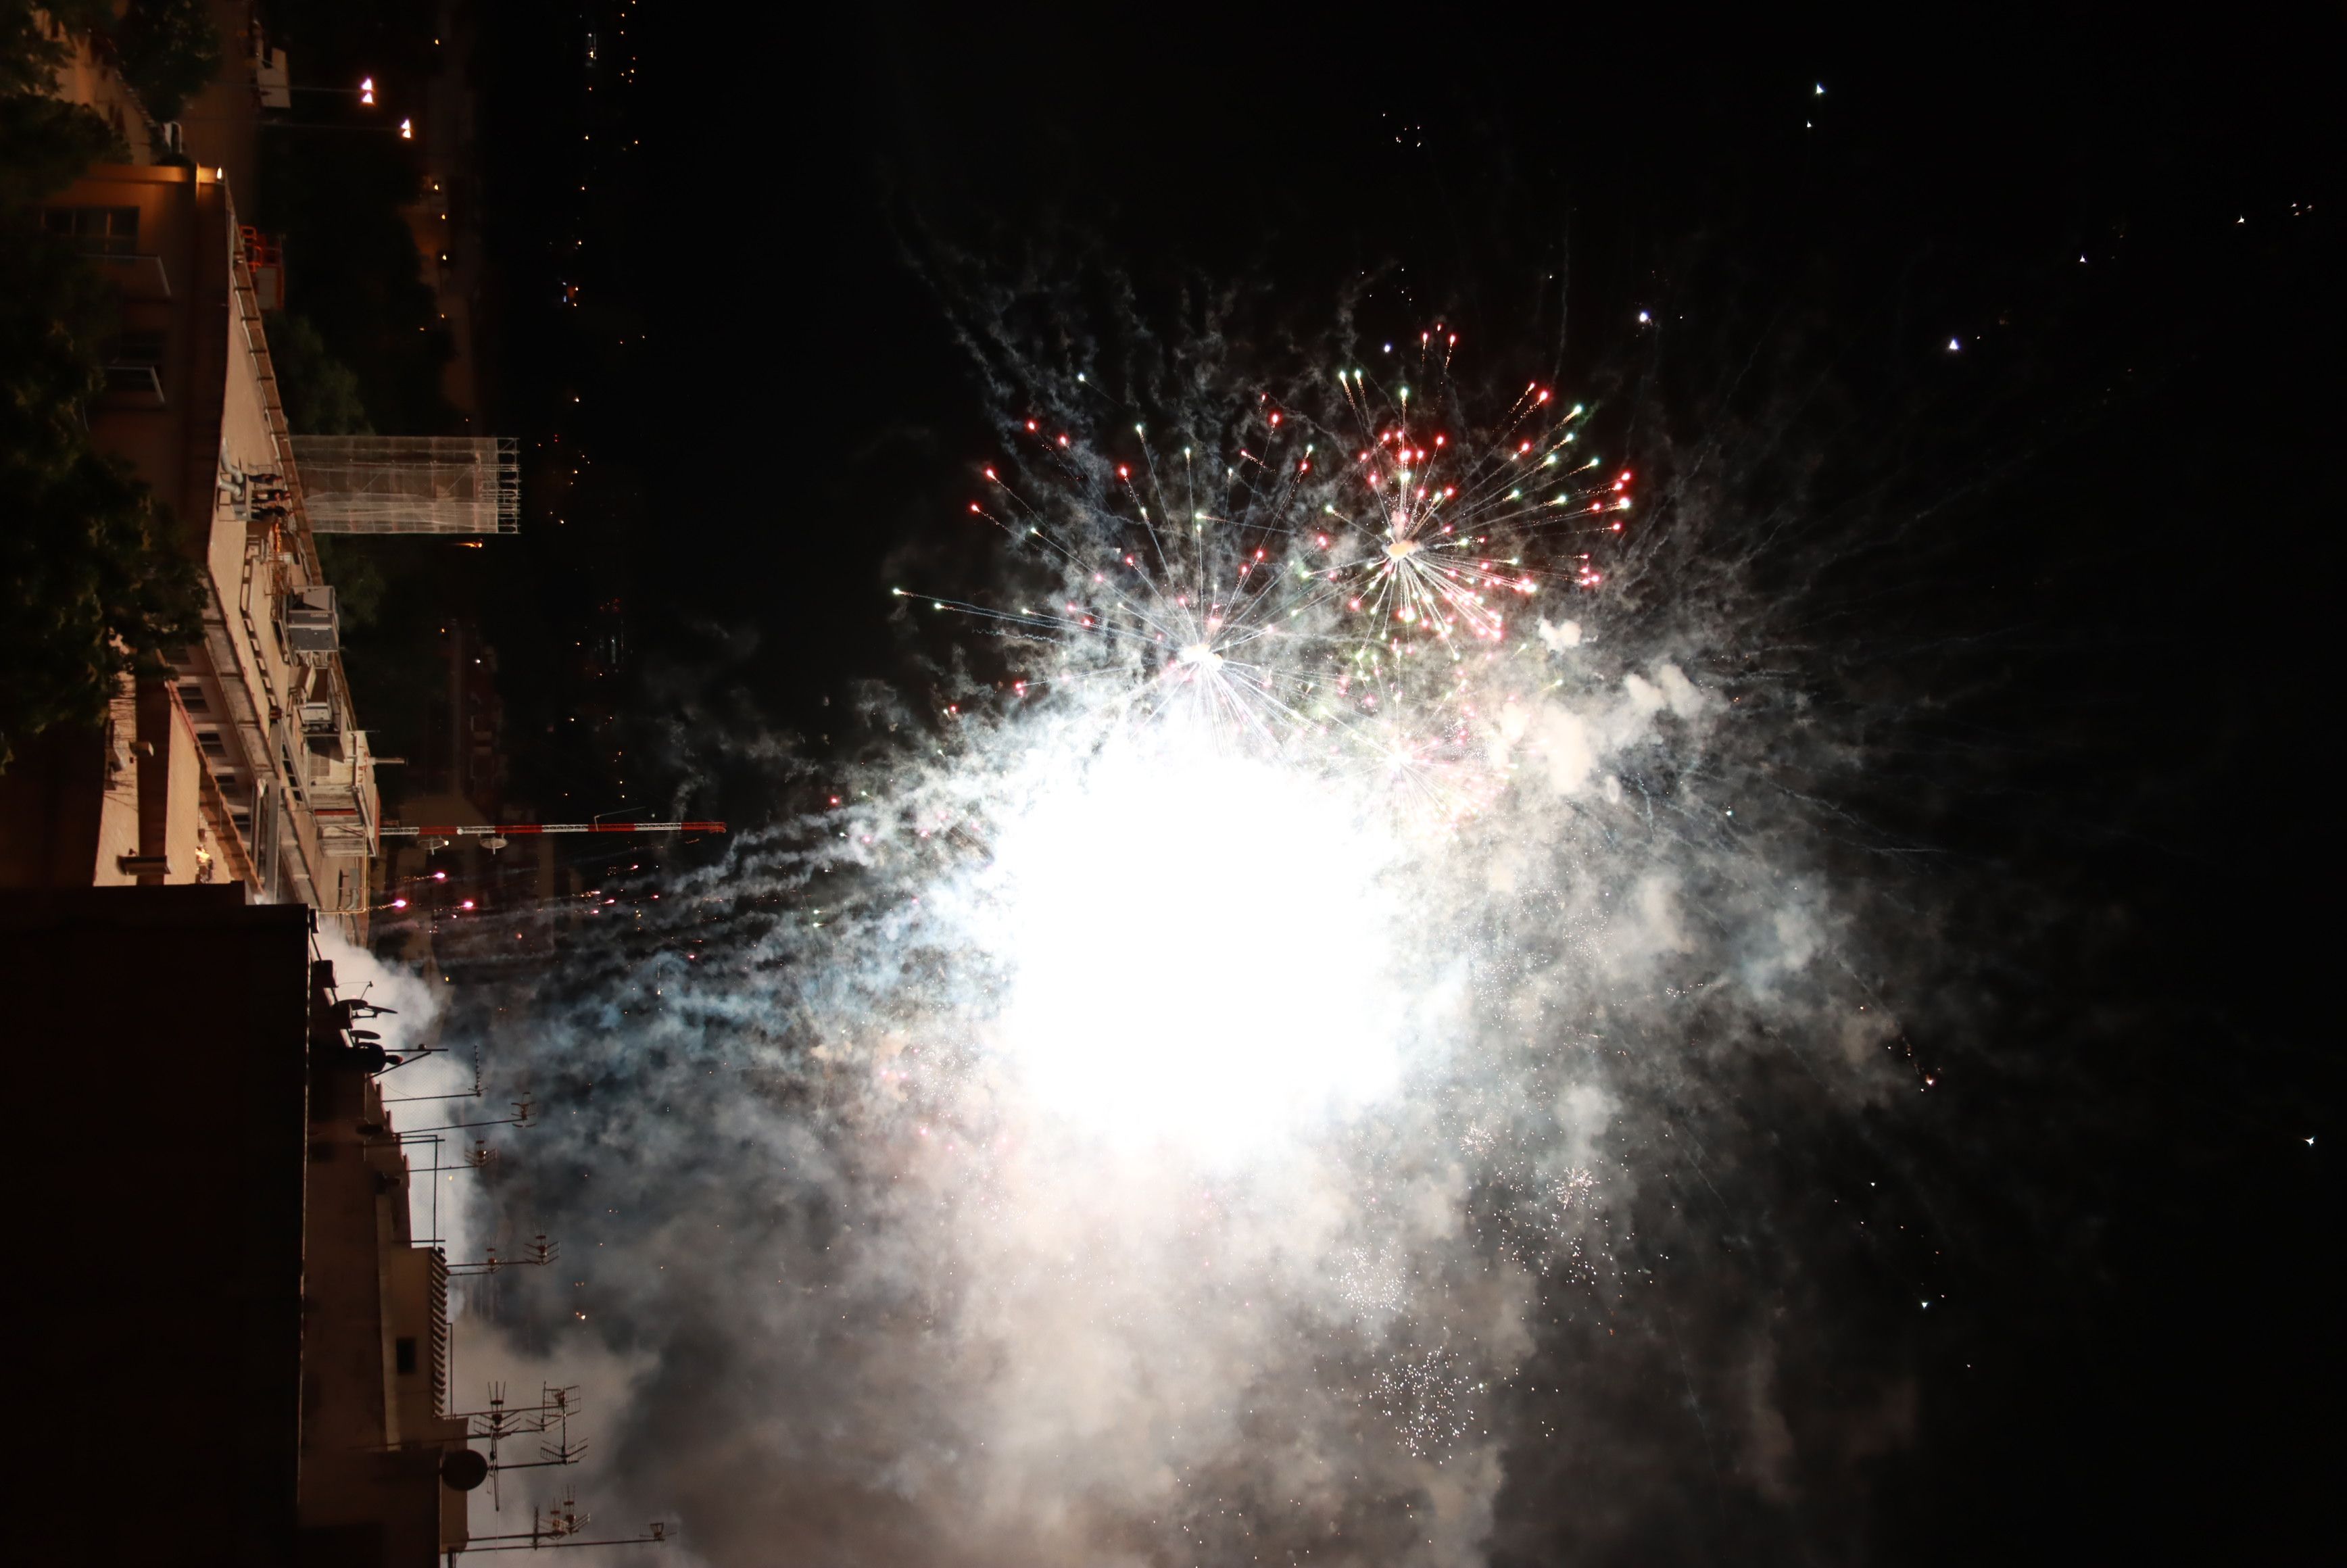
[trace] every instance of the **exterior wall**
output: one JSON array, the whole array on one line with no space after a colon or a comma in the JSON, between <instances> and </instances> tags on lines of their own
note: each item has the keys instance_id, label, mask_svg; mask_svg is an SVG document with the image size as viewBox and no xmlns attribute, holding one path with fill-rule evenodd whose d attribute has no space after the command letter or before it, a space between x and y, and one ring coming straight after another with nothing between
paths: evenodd
<instances>
[{"instance_id":1,"label":"exterior wall","mask_svg":"<svg viewBox=\"0 0 2347 1568\"><path fill-rule=\"evenodd\" d=\"M139 884L140 873L124 863L141 855L146 826L141 809L143 772L151 772L153 764L137 756L137 747L151 743L161 749L160 766L170 782L163 794L161 847L172 870L162 880L201 884L218 879L220 852L215 830L206 820L199 786L206 774L197 732L174 702L173 719L160 742L139 735L138 698L128 683L112 702L106 732L105 780L100 798L96 848L86 876L75 877L72 886L110 886Z\"/></svg>"},{"instance_id":2,"label":"exterior wall","mask_svg":"<svg viewBox=\"0 0 2347 1568\"><path fill-rule=\"evenodd\" d=\"M365 1532L377 1562L422 1565L464 1542L465 1497L439 1482L443 1455L465 1445L467 1422L442 1415L443 1394L435 1389L429 1347L436 1331L429 1285L436 1256L410 1240L407 1165L375 1081L345 1069L324 1069L313 1072L309 1153L310 1204L305 1236L313 1282L302 1392L304 1416L299 1514L303 1530L320 1533ZM399 1341L414 1341L413 1370L402 1372Z\"/></svg>"},{"instance_id":3,"label":"exterior wall","mask_svg":"<svg viewBox=\"0 0 2347 1568\"><path fill-rule=\"evenodd\" d=\"M162 744L169 753L162 759L171 783L163 794L163 848L171 869L164 880L174 883L203 883L216 879L217 858L201 816L198 786L204 763L194 731L185 723L172 723ZM122 866L125 859L140 854L142 826L137 767L118 769L104 794L97 853L87 886L105 886L138 884L140 876ZM118 713L136 704L125 697L115 703Z\"/></svg>"},{"instance_id":4,"label":"exterior wall","mask_svg":"<svg viewBox=\"0 0 2347 1568\"><path fill-rule=\"evenodd\" d=\"M184 153L201 167L222 170L231 189L250 192L256 189L259 113L256 48L261 42L252 0L210 0L208 7L220 36L223 66L211 83L184 107L179 122Z\"/></svg>"},{"instance_id":5,"label":"exterior wall","mask_svg":"<svg viewBox=\"0 0 2347 1568\"><path fill-rule=\"evenodd\" d=\"M219 400L215 391L200 384L200 368L217 362L217 350L199 340L203 328L217 328L216 313L199 310L206 283L217 286L224 270L205 241L225 242L220 221L226 197L208 171L183 168L100 165L48 205L53 208L127 208L138 212L136 238L125 253L97 260L117 284L125 340L147 336L159 340L159 399L121 391L106 395L91 412L91 436L101 448L127 457L186 527L208 517L210 508L188 494L185 456L190 439L206 435Z\"/></svg>"},{"instance_id":6,"label":"exterior wall","mask_svg":"<svg viewBox=\"0 0 2347 1568\"><path fill-rule=\"evenodd\" d=\"M204 761L192 727L186 722L183 709L173 703L174 720L169 728L169 774L176 785L166 794L165 851L171 866L187 867L189 882L208 883L217 875L217 859L208 842L200 805L200 792L196 782L204 776Z\"/></svg>"},{"instance_id":7,"label":"exterior wall","mask_svg":"<svg viewBox=\"0 0 2347 1568\"><path fill-rule=\"evenodd\" d=\"M7 995L13 1092L20 1104L60 1112L20 1118L17 1152L44 1184L74 1194L70 1202L21 1204L16 1245L50 1266L36 1284L20 1266L10 1323L23 1349L10 1368L11 1395L44 1422L11 1465L19 1492L41 1501L12 1521L8 1559L25 1563L290 1564L293 1562L303 1278L302 1217L307 911L245 906L239 887L94 888L0 896L0 991ZM130 1480L106 1458L134 1451L166 1457Z\"/></svg>"}]
</instances>

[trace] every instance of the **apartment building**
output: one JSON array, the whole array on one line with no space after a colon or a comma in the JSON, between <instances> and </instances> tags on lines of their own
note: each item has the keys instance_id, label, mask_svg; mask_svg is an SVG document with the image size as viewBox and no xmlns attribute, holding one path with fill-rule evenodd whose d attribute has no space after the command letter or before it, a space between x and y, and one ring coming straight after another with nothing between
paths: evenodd
<instances>
[{"instance_id":1,"label":"apartment building","mask_svg":"<svg viewBox=\"0 0 2347 1568\"><path fill-rule=\"evenodd\" d=\"M182 548L202 566L206 603L202 638L180 651L173 675L123 691L99 731L46 734L0 776L0 886L51 887L240 881L261 901L302 901L337 922L350 940L365 940L371 864L379 852L380 805L367 736L357 722L339 654L339 614L319 558L254 287L261 241L239 225L230 187L218 168L127 164L94 168L48 205L45 219L115 282L121 329L108 355L106 390L87 415L96 446L128 459L173 515Z\"/></svg>"}]
</instances>

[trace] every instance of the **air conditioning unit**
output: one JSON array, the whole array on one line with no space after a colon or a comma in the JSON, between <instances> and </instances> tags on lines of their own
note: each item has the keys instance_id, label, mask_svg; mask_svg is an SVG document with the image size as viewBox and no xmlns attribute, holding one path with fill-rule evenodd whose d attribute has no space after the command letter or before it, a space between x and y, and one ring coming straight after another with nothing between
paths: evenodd
<instances>
[{"instance_id":1,"label":"air conditioning unit","mask_svg":"<svg viewBox=\"0 0 2347 1568\"><path fill-rule=\"evenodd\" d=\"M329 701L306 701L299 704L298 717L305 743L311 752L342 761L346 756L344 734L336 705Z\"/></svg>"},{"instance_id":2,"label":"air conditioning unit","mask_svg":"<svg viewBox=\"0 0 2347 1568\"><path fill-rule=\"evenodd\" d=\"M314 586L293 590L284 601L283 620L287 648L297 656L312 656L321 659L339 651L339 620L334 589L325 586Z\"/></svg>"}]
</instances>

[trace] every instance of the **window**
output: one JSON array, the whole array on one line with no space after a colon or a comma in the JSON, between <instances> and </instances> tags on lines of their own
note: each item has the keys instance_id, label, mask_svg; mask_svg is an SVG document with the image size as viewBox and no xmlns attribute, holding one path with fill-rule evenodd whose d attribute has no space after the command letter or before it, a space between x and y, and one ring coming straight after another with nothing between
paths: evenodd
<instances>
[{"instance_id":1,"label":"window","mask_svg":"<svg viewBox=\"0 0 2347 1568\"><path fill-rule=\"evenodd\" d=\"M166 334L160 331L129 331L119 334L106 352L105 370L107 392L112 397L161 407L165 401L160 377L166 345Z\"/></svg>"},{"instance_id":2,"label":"window","mask_svg":"<svg viewBox=\"0 0 2347 1568\"><path fill-rule=\"evenodd\" d=\"M108 347L107 360L109 368L138 366L146 367L159 367L163 362L169 334L162 331L149 329L126 331L118 333Z\"/></svg>"},{"instance_id":3,"label":"window","mask_svg":"<svg viewBox=\"0 0 2347 1568\"><path fill-rule=\"evenodd\" d=\"M404 1376L415 1374L418 1366L417 1341L414 1337L400 1337L395 1339L395 1368L398 1374Z\"/></svg>"},{"instance_id":4,"label":"window","mask_svg":"<svg viewBox=\"0 0 2347 1568\"><path fill-rule=\"evenodd\" d=\"M70 238L81 253L104 256L130 256L137 252L139 210L136 207L75 207L48 209L43 216L47 231Z\"/></svg>"}]
</instances>

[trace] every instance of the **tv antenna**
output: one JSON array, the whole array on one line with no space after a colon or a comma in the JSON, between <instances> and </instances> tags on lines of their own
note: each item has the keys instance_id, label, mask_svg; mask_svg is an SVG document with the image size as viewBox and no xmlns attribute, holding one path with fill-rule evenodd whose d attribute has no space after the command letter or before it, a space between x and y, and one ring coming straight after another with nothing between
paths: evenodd
<instances>
[{"instance_id":1,"label":"tv antenna","mask_svg":"<svg viewBox=\"0 0 2347 1568\"><path fill-rule=\"evenodd\" d=\"M406 1096L384 1096L384 1104L438 1101L480 1099L485 1093L479 1049L477 1042L474 1052L473 1087L469 1091L446 1094Z\"/></svg>"},{"instance_id":2,"label":"tv antenna","mask_svg":"<svg viewBox=\"0 0 2347 1568\"><path fill-rule=\"evenodd\" d=\"M494 1246L487 1247L483 1260L447 1266L451 1276L494 1274L504 1268L515 1266L545 1266L559 1259L559 1243L549 1240L546 1233L538 1233L530 1243L524 1246L520 1256L500 1257Z\"/></svg>"},{"instance_id":3,"label":"tv antenna","mask_svg":"<svg viewBox=\"0 0 2347 1568\"><path fill-rule=\"evenodd\" d=\"M671 1539L663 1522L650 1522L646 1533L632 1536L589 1538L585 1535L592 1517L579 1511L574 1491L568 1488L553 1504L533 1506L533 1522L530 1531L471 1537L471 1542L503 1542L487 1545L468 1544L466 1551L536 1550L631 1543L662 1543Z\"/></svg>"},{"instance_id":4,"label":"tv antenna","mask_svg":"<svg viewBox=\"0 0 2347 1568\"><path fill-rule=\"evenodd\" d=\"M520 1099L513 1102L514 1113L506 1117L416 1129L397 1134L402 1141L422 1141L448 1131L507 1125L526 1129L536 1125L534 1097L527 1093ZM454 1096L432 1098L464 1098L467 1096Z\"/></svg>"},{"instance_id":5,"label":"tv antenna","mask_svg":"<svg viewBox=\"0 0 2347 1568\"><path fill-rule=\"evenodd\" d=\"M467 1171L486 1174L500 1163L501 1152L485 1140L477 1140L462 1157L459 1163L409 1167L411 1173L455 1173ZM440 1141L434 1139L436 1145Z\"/></svg>"},{"instance_id":6,"label":"tv antenna","mask_svg":"<svg viewBox=\"0 0 2347 1568\"><path fill-rule=\"evenodd\" d=\"M457 1413L468 1422L467 1440L487 1443L487 1469L492 1483L493 1506L501 1511L501 1492L496 1479L505 1470L570 1465L579 1462L589 1446L585 1440L573 1441L568 1436L568 1419L581 1409L576 1386L542 1385L540 1401L535 1406L518 1407L507 1404L503 1382L490 1383L488 1407L485 1410ZM537 1460L505 1460L502 1456L503 1443L530 1434L542 1438Z\"/></svg>"}]
</instances>

